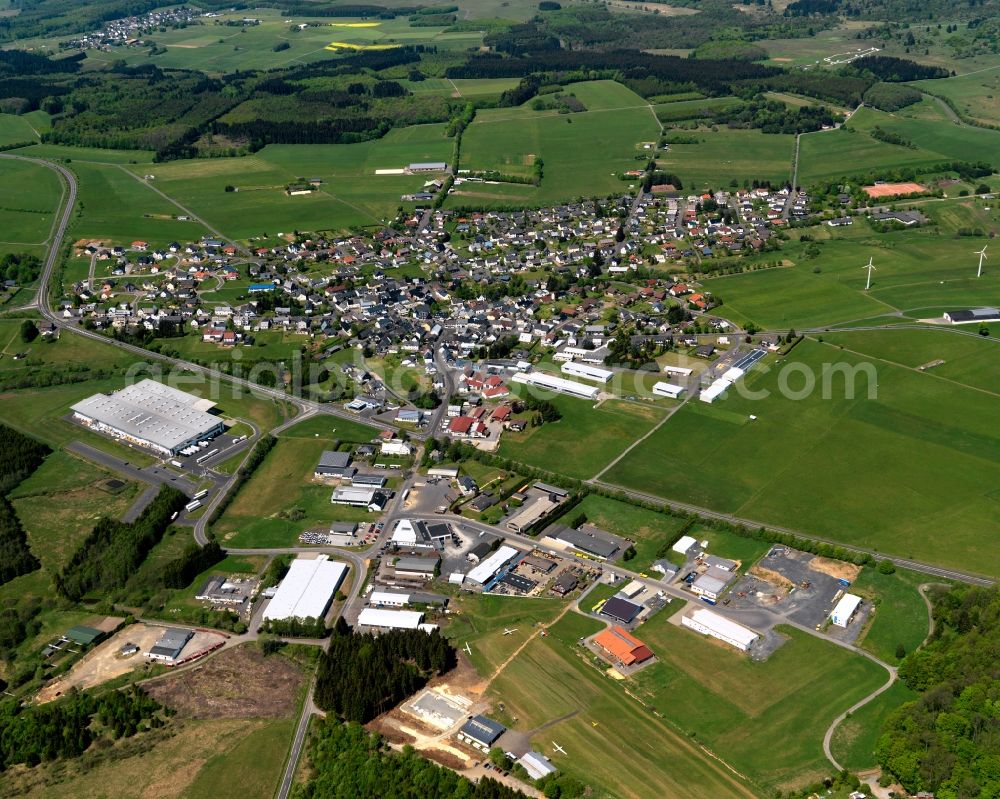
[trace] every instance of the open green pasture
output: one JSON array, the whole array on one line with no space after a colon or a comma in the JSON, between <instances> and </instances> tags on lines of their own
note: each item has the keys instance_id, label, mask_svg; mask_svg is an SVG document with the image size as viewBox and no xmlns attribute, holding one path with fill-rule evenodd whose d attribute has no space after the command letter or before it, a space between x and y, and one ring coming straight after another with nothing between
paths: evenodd
<instances>
[{"instance_id":1,"label":"open green pasture","mask_svg":"<svg viewBox=\"0 0 1000 799\"><path fill-rule=\"evenodd\" d=\"M77 177L79 188L77 210L71 225L72 240L91 239L127 245L134 240L145 240L152 246L164 246L175 240L182 242L196 240L208 233L203 226L193 220L181 221L175 217L185 215L183 211L158 194L142 180L143 167L133 174L117 166L108 166L74 161L71 166Z\"/></svg>"},{"instance_id":2,"label":"open green pasture","mask_svg":"<svg viewBox=\"0 0 1000 799\"><path fill-rule=\"evenodd\" d=\"M824 334L824 340L853 352L882 359L912 370L927 365L926 374L931 377L963 384L975 388L996 392L1000 384L1000 340L975 335L976 326L955 328L937 329L932 328L899 330L889 329L842 332ZM933 366L928 365L939 361L944 361Z\"/></svg>"},{"instance_id":3,"label":"open green pasture","mask_svg":"<svg viewBox=\"0 0 1000 799\"><path fill-rule=\"evenodd\" d=\"M35 245L44 243L49 237L63 192L62 184L57 174L49 168L33 163L4 158L0 160L0 241L12 245Z\"/></svg>"},{"instance_id":4,"label":"open green pasture","mask_svg":"<svg viewBox=\"0 0 1000 799\"><path fill-rule=\"evenodd\" d=\"M865 107L856 113L847 125L841 129L808 134L801 137L798 183L807 187L812 182L910 166L918 170L931 168L941 163L959 160L980 160L995 163L1000 155L1000 132L956 124L948 119L943 109L931 98L926 98L916 105L892 114ZM909 142L914 146L891 144L872 138L871 133L876 126Z\"/></svg>"},{"instance_id":5,"label":"open green pasture","mask_svg":"<svg viewBox=\"0 0 1000 799\"><path fill-rule=\"evenodd\" d=\"M666 610L640 627L636 634L656 653L658 660L636 676L640 695L693 739L704 744L742 773L771 788L798 785L826 774L830 767L823 754L822 741L827 727L838 714L886 681L886 672L872 661L797 630L782 627L779 631L790 638L764 662L756 662L718 642L671 623Z\"/></svg>"},{"instance_id":6,"label":"open green pasture","mask_svg":"<svg viewBox=\"0 0 1000 799\"><path fill-rule=\"evenodd\" d=\"M905 653L914 652L929 634L929 617L927 607L918 590L920 585L932 581L927 575L897 568L893 574L885 575L870 567L865 567L851 586L851 591L875 603L874 614L860 644L885 662L898 665L902 658L897 658L897 647L901 644Z\"/></svg>"},{"instance_id":7,"label":"open green pasture","mask_svg":"<svg viewBox=\"0 0 1000 799\"><path fill-rule=\"evenodd\" d=\"M704 128L693 131L679 131L677 135L699 138L698 144L671 144L665 155L657 159L660 168L680 176L685 189L700 190L708 188L726 188L733 179L741 183L745 180L765 180L779 186L790 179L795 136L784 134L765 134L755 130L732 129L720 127L715 130Z\"/></svg>"},{"instance_id":8,"label":"open green pasture","mask_svg":"<svg viewBox=\"0 0 1000 799\"><path fill-rule=\"evenodd\" d=\"M904 703L917 699L919 695L900 681L896 681L892 687L843 721L837 728L831 740L831 749L834 756L846 769L856 772L877 767L874 750L886 720L891 713Z\"/></svg>"},{"instance_id":9,"label":"open green pasture","mask_svg":"<svg viewBox=\"0 0 1000 799\"><path fill-rule=\"evenodd\" d=\"M593 787L595 796L628 799L683 795L748 798L759 795L758 791L677 730L670 720L658 718L628 695L625 689L635 686L618 683L604 674L605 664L579 647L578 639L596 632L602 626L593 619L570 613L551 627L547 638L536 637L492 682L491 695L506 706L505 714L517 730L528 733L536 750L545 753L559 769ZM553 741L559 742L567 754L554 751Z\"/></svg>"},{"instance_id":10,"label":"open green pasture","mask_svg":"<svg viewBox=\"0 0 1000 799\"><path fill-rule=\"evenodd\" d=\"M102 164L133 164L152 163L154 151L138 150L120 150L52 144L36 144L30 146L17 149L17 154L47 159L75 162L80 161Z\"/></svg>"},{"instance_id":11,"label":"open green pasture","mask_svg":"<svg viewBox=\"0 0 1000 799\"><path fill-rule=\"evenodd\" d=\"M996 395L844 351L835 345L806 340L782 363L754 369L746 380L746 388L768 392L765 398L751 399L734 392L710 406L690 401L605 475L607 481L658 495L896 555L993 574L1000 573L1000 554L991 542L999 531L996 508L1000 460L995 414ZM805 390L811 375L815 388ZM874 388L878 398L867 398Z\"/></svg>"},{"instance_id":12,"label":"open green pasture","mask_svg":"<svg viewBox=\"0 0 1000 799\"><path fill-rule=\"evenodd\" d=\"M918 81L911 83L914 87L952 101L959 111L964 116L985 124L1000 124L1000 67L992 70L954 76L945 79Z\"/></svg>"},{"instance_id":13,"label":"open green pasture","mask_svg":"<svg viewBox=\"0 0 1000 799\"><path fill-rule=\"evenodd\" d=\"M661 419L664 411L658 407L613 400L603 402L597 409L590 401L564 396L554 396L551 400L560 410L562 417L559 421L528 428L522 433L504 432L499 451L500 456L533 466L554 471L581 479L591 478L619 454L637 437L642 435Z\"/></svg>"},{"instance_id":14,"label":"open green pasture","mask_svg":"<svg viewBox=\"0 0 1000 799\"><path fill-rule=\"evenodd\" d=\"M339 230L358 225L374 224L393 215L402 195L419 191L428 177L421 175L375 175L375 169L402 168L415 161L450 161L453 142L445 136L443 125L423 125L391 130L383 139L355 144L337 145L271 145L255 155L241 158L178 161L135 170L154 174L156 187L193 211L225 234L240 239L295 230ZM288 196L284 190L289 183L316 177L323 181L318 190L303 196ZM231 185L236 191L225 191Z\"/></svg>"},{"instance_id":15,"label":"open green pasture","mask_svg":"<svg viewBox=\"0 0 1000 799\"><path fill-rule=\"evenodd\" d=\"M38 140L38 135L31 123L31 118L25 115L0 114L0 145L6 145L33 142Z\"/></svg>"},{"instance_id":16,"label":"open green pasture","mask_svg":"<svg viewBox=\"0 0 1000 799\"><path fill-rule=\"evenodd\" d=\"M572 94L590 111L629 109L648 106L648 102L629 88L613 80L598 80L570 83L564 86L560 93Z\"/></svg>"},{"instance_id":17,"label":"open green pasture","mask_svg":"<svg viewBox=\"0 0 1000 799\"><path fill-rule=\"evenodd\" d=\"M891 314L904 314L915 319L938 317L944 310L1000 304L1000 272L985 270L982 278L975 278L977 261L968 239L947 238L930 229L876 234L862 242L838 238L822 243L815 259L804 256L804 248L797 244L787 247L788 257L796 265L707 279L704 286L725 300L719 313L738 322L752 321L768 329L820 327ZM863 268L871 256L875 267L870 291L865 292L866 274Z\"/></svg>"},{"instance_id":18,"label":"open green pasture","mask_svg":"<svg viewBox=\"0 0 1000 799\"><path fill-rule=\"evenodd\" d=\"M59 571L102 515L120 519L144 486L128 481L96 465L62 451L56 451L48 456L42 466L12 492L10 497L26 530L30 548L49 573ZM124 483L120 489L110 490L103 483L111 477Z\"/></svg>"},{"instance_id":19,"label":"open green pasture","mask_svg":"<svg viewBox=\"0 0 1000 799\"><path fill-rule=\"evenodd\" d=\"M462 168L474 170L495 170L507 175L531 177L536 158L543 160L543 178L539 187L510 184L465 184L451 194L449 204L453 206L479 205L483 202L498 204L540 204L565 201L580 196L600 196L625 191L629 184L618 177L623 172L644 166L635 156L641 154L640 143L656 140L660 129L649 106L629 104L619 110L610 108L570 114L531 110L529 106L482 110L463 135ZM622 93L629 90L612 88L601 82L596 87L588 84L573 84L577 94L601 105L628 100Z\"/></svg>"}]
</instances>

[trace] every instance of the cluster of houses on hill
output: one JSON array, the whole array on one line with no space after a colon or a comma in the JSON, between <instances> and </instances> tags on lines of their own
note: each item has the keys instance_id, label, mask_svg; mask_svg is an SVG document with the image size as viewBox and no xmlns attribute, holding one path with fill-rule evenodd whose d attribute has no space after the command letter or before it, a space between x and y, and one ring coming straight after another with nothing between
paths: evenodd
<instances>
[{"instance_id":1,"label":"cluster of houses on hill","mask_svg":"<svg viewBox=\"0 0 1000 799\"><path fill-rule=\"evenodd\" d=\"M93 49L107 51L114 47L143 44L143 37L159 29L187 24L199 16L203 16L203 12L186 6L155 10L145 14L116 19L106 22L103 28L83 35L64 44L66 48L81 49Z\"/></svg>"}]
</instances>

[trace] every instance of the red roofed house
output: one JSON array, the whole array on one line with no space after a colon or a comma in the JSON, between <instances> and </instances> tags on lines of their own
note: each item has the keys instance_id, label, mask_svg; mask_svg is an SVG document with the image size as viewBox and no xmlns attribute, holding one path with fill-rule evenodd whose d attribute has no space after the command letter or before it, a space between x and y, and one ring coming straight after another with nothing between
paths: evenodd
<instances>
[{"instance_id":1,"label":"red roofed house","mask_svg":"<svg viewBox=\"0 0 1000 799\"><path fill-rule=\"evenodd\" d=\"M457 437L476 438L482 438L488 436L488 431L485 425L479 420L469 416L460 416L452 419L449 424L448 430L450 434Z\"/></svg>"}]
</instances>

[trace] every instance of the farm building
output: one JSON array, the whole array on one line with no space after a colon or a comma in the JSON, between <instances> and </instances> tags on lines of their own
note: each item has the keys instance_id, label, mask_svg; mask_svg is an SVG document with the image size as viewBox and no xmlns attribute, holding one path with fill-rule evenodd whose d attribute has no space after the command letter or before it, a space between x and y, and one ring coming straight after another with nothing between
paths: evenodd
<instances>
[{"instance_id":1,"label":"farm building","mask_svg":"<svg viewBox=\"0 0 1000 799\"><path fill-rule=\"evenodd\" d=\"M518 372L511 377L510 381L590 400L596 400L599 394L599 388L539 372L525 373Z\"/></svg>"},{"instance_id":2,"label":"farm building","mask_svg":"<svg viewBox=\"0 0 1000 799\"><path fill-rule=\"evenodd\" d=\"M944 319L954 325L988 322L996 322L1000 321L1000 309L988 307L963 310L948 311L943 314Z\"/></svg>"},{"instance_id":3,"label":"farm building","mask_svg":"<svg viewBox=\"0 0 1000 799\"><path fill-rule=\"evenodd\" d=\"M593 642L616 661L624 666L633 666L644 662L653 657L652 651L641 641L619 626L616 625L602 631L594 637Z\"/></svg>"},{"instance_id":4,"label":"farm building","mask_svg":"<svg viewBox=\"0 0 1000 799\"><path fill-rule=\"evenodd\" d=\"M76 644L84 646L94 643L104 637L105 633L102 631L88 626L80 625L76 625L68 630L63 637Z\"/></svg>"},{"instance_id":5,"label":"farm building","mask_svg":"<svg viewBox=\"0 0 1000 799\"><path fill-rule=\"evenodd\" d=\"M359 614L358 621L359 626L383 629L420 629L423 622L423 614L416 611L379 609L380 608L363 608Z\"/></svg>"},{"instance_id":6,"label":"farm building","mask_svg":"<svg viewBox=\"0 0 1000 799\"><path fill-rule=\"evenodd\" d=\"M325 554L312 559L298 558L291 563L289 570L262 615L265 620L278 620L296 618L313 618L320 619L324 617L347 572L347 565L330 559Z\"/></svg>"},{"instance_id":7,"label":"farm building","mask_svg":"<svg viewBox=\"0 0 1000 799\"><path fill-rule=\"evenodd\" d=\"M565 374L603 383L607 383L613 375L612 371L582 363L570 362L563 363L560 371Z\"/></svg>"},{"instance_id":8,"label":"farm building","mask_svg":"<svg viewBox=\"0 0 1000 799\"><path fill-rule=\"evenodd\" d=\"M314 477L319 478L352 478L357 470L350 466L351 460L351 452L324 451L314 471Z\"/></svg>"},{"instance_id":9,"label":"farm building","mask_svg":"<svg viewBox=\"0 0 1000 799\"><path fill-rule=\"evenodd\" d=\"M653 385L652 390L653 394L674 399L680 396L686 389L682 386L671 383L662 381L658 381Z\"/></svg>"},{"instance_id":10,"label":"farm building","mask_svg":"<svg viewBox=\"0 0 1000 799\"><path fill-rule=\"evenodd\" d=\"M381 512L389 500L386 494L376 489L351 486L339 486L332 492L331 503L366 508L371 512Z\"/></svg>"},{"instance_id":11,"label":"farm building","mask_svg":"<svg viewBox=\"0 0 1000 799\"><path fill-rule=\"evenodd\" d=\"M513 559L520 554L518 550L510 546L502 545L495 552L468 572L467 580L480 585L486 584L503 568Z\"/></svg>"},{"instance_id":12,"label":"farm building","mask_svg":"<svg viewBox=\"0 0 1000 799\"><path fill-rule=\"evenodd\" d=\"M415 162L408 165L407 170L412 173L423 172L443 172L447 171L448 167L447 163L443 162Z\"/></svg>"},{"instance_id":13,"label":"farm building","mask_svg":"<svg viewBox=\"0 0 1000 799\"><path fill-rule=\"evenodd\" d=\"M460 729L456 735L458 740L486 753L507 729L502 725L479 714L470 718Z\"/></svg>"},{"instance_id":14,"label":"farm building","mask_svg":"<svg viewBox=\"0 0 1000 799\"><path fill-rule=\"evenodd\" d=\"M831 622L835 625L841 627L847 627L861 603L861 597L849 593L845 593L834 608L830 616Z\"/></svg>"},{"instance_id":15,"label":"farm building","mask_svg":"<svg viewBox=\"0 0 1000 799\"><path fill-rule=\"evenodd\" d=\"M145 653L145 657L171 665L177 662L183 649L194 635L193 631L176 628L167 628L149 651Z\"/></svg>"},{"instance_id":16,"label":"farm building","mask_svg":"<svg viewBox=\"0 0 1000 799\"><path fill-rule=\"evenodd\" d=\"M385 476L376 474L355 474L350 480L351 485L356 488L381 489L387 485L388 480Z\"/></svg>"},{"instance_id":17,"label":"farm building","mask_svg":"<svg viewBox=\"0 0 1000 799\"><path fill-rule=\"evenodd\" d=\"M610 597L605 603L600 613L623 624L628 624L635 620L642 610L642 606L625 599L618 597Z\"/></svg>"},{"instance_id":18,"label":"farm building","mask_svg":"<svg viewBox=\"0 0 1000 799\"><path fill-rule=\"evenodd\" d=\"M74 418L85 425L126 441L169 455L174 455L187 447L211 438L225 430L223 420L206 412L214 406L213 402L149 379L145 379L111 394L96 394L73 405L72 409Z\"/></svg>"},{"instance_id":19,"label":"farm building","mask_svg":"<svg viewBox=\"0 0 1000 799\"><path fill-rule=\"evenodd\" d=\"M682 618L682 624L698 632L718 639L743 651L747 651L758 637L757 633L706 608L699 608L689 615Z\"/></svg>"},{"instance_id":20,"label":"farm building","mask_svg":"<svg viewBox=\"0 0 1000 799\"><path fill-rule=\"evenodd\" d=\"M524 768L530 778L536 780L541 779L553 773L557 770L549 760L542 754L534 751L530 751L515 762Z\"/></svg>"}]
</instances>

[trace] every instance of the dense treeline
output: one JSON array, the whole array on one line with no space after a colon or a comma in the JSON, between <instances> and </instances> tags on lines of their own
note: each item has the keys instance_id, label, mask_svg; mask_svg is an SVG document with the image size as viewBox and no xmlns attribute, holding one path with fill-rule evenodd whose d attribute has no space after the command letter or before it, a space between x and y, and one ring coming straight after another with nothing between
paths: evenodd
<instances>
[{"instance_id":1,"label":"dense treeline","mask_svg":"<svg viewBox=\"0 0 1000 799\"><path fill-rule=\"evenodd\" d=\"M40 705L21 705L16 701L8 701L0 705L0 772L16 764L34 765L59 758L79 757L95 741L101 738L117 739L132 736L139 732L163 723L157 714L162 707L138 687L133 686L126 691L112 691L97 697L90 693L74 693L64 699Z\"/></svg>"},{"instance_id":2,"label":"dense treeline","mask_svg":"<svg viewBox=\"0 0 1000 799\"><path fill-rule=\"evenodd\" d=\"M37 280L41 273L43 265L40 259L33 255L25 253L7 253L0 260L0 280L8 280L22 286L27 285Z\"/></svg>"},{"instance_id":3,"label":"dense treeline","mask_svg":"<svg viewBox=\"0 0 1000 799\"><path fill-rule=\"evenodd\" d=\"M533 73L554 73L557 82L561 82L559 73L578 74L582 71L607 71L606 77L620 76L625 82L650 78L660 81L659 90L672 90L676 87L696 87L711 94L726 94L734 81L762 80L785 74L778 68L743 61L700 59L685 59L674 56L655 55L632 50L596 51L561 51L539 53L530 58L506 58L493 54L474 55L464 64L450 67L445 71L448 78L475 78L524 77Z\"/></svg>"},{"instance_id":4,"label":"dense treeline","mask_svg":"<svg viewBox=\"0 0 1000 799\"><path fill-rule=\"evenodd\" d=\"M270 619L264 620L260 628L261 632L287 637L310 638L324 638L329 631L323 618L301 618L293 617L286 619Z\"/></svg>"},{"instance_id":5,"label":"dense treeline","mask_svg":"<svg viewBox=\"0 0 1000 799\"><path fill-rule=\"evenodd\" d=\"M456 663L455 650L435 629L429 633L420 630L392 630L379 634L353 634L341 617L338 621L318 668L315 696L316 705L344 720L364 723L389 710L424 686L430 678L449 671Z\"/></svg>"},{"instance_id":6,"label":"dense treeline","mask_svg":"<svg viewBox=\"0 0 1000 799\"><path fill-rule=\"evenodd\" d=\"M863 98L866 104L884 111L892 112L919 102L923 96L921 92L908 86L881 82L874 85L866 91Z\"/></svg>"},{"instance_id":7,"label":"dense treeline","mask_svg":"<svg viewBox=\"0 0 1000 799\"><path fill-rule=\"evenodd\" d=\"M358 724L342 724L329 718L316 725L309 744L309 754L312 770L309 781L296 791L295 799L327 799L331 797L350 797L354 799L464 799L524 799L524 794L486 776L475 783L451 770L426 760L409 747L396 754L377 733L370 733Z\"/></svg>"},{"instance_id":8,"label":"dense treeline","mask_svg":"<svg viewBox=\"0 0 1000 799\"><path fill-rule=\"evenodd\" d=\"M40 567L40 563L30 550L26 534L13 506L6 497L0 497L0 585L24 574L30 573Z\"/></svg>"},{"instance_id":9,"label":"dense treeline","mask_svg":"<svg viewBox=\"0 0 1000 799\"><path fill-rule=\"evenodd\" d=\"M737 106L721 109L714 114L713 121L717 124L724 124L732 128L758 128L764 133L775 134L781 133L792 134L816 131L826 126L832 126L838 119L828 107L810 105L798 107L791 107L780 101L760 98Z\"/></svg>"},{"instance_id":10,"label":"dense treeline","mask_svg":"<svg viewBox=\"0 0 1000 799\"><path fill-rule=\"evenodd\" d=\"M64 58L54 59L24 50L12 49L10 50L0 50L0 75L11 76L27 76L44 74L78 72L81 66L81 62L86 58L86 54L82 52Z\"/></svg>"},{"instance_id":11,"label":"dense treeline","mask_svg":"<svg viewBox=\"0 0 1000 799\"><path fill-rule=\"evenodd\" d=\"M191 584L195 577L225 559L225 552L215 540L208 542L204 547L200 547L193 540L187 545L181 555L167 562L156 572L158 581L165 588L183 588Z\"/></svg>"},{"instance_id":12,"label":"dense treeline","mask_svg":"<svg viewBox=\"0 0 1000 799\"><path fill-rule=\"evenodd\" d=\"M862 101L863 95L874 82L872 77L822 72L786 72L761 80L739 81L734 84L734 92L742 94L747 91L751 97L762 91L782 91L800 94L849 106L858 106Z\"/></svg>"},{"instance_id":13,"label":"dense treeline","mask_svg":"<svg viewBox=\"0 0 1000 799\"><path fill-rule=\"evenodd\" d=\"M918 80L944 78L949 76L948 70L938 66L923 65L907 59L881 55L868 55L851 63L853 67L870 72L881 80L888 82L905 82Z\"/></svg>"},{"instance_id":14,"label":"dense treeline","mask_svg":"<svg viewBox=\"0 0 1000 799\"><path fill-rule=\"evenodd\" d=\"M182 508L188 500L183 493L170 486L162 486L158 494L135 522L127 523L105 517L101 518L54 580L57 591L66 598L78 601L92 591L106 592L123 587L154 545L161 539L174 514Z\"/></svg>"},{"instance_id":15,"label":"dense treeline","mask_svg":"<svg viewBox=\"0 0 1000 799\"><path fill-rule=\"evenodd\" d=\"M0 424L0 494L5 494L36 470L51 451L48 446L31 438L8 426Z\"/></svg>"},{"instance_id":16,"label":"dense treeline","mask_svg":"<svg viewBox=\"0 0 1000 799\"><path fill-rule=\"evenodd\" d=\"M997 755L1000 749L1000 593L997 589L963 585L939 594L934 600L934 632L928 645L908 655L899 669L899 676L910 689L921 693L920 698L902 706L887 720L876 749L877 758L888 778L896 778L909 792L930 791L940 799L975 799L1000 796L1000 772Z\"/></svg>"}]
</instances>

